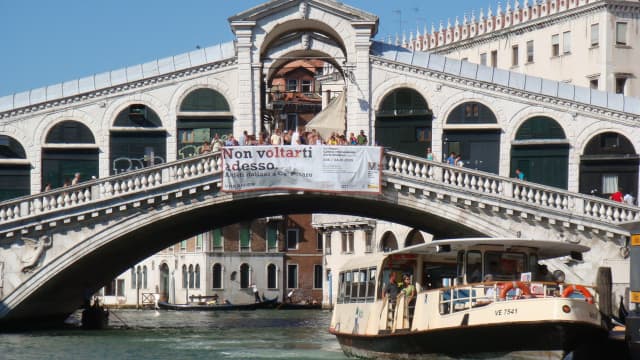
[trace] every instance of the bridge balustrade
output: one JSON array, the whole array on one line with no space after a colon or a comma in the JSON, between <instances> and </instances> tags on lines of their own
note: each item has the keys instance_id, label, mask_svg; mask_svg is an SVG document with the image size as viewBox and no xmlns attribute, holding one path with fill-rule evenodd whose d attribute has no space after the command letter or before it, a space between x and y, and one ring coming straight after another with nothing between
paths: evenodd
<instances>
[{"instance_id":1,"label":"bridge balustrade","mask_svg":"<svg viewBox=\"0 0 640 360\"><path fill-rule=\"evenodd\" d=\"M508 200L514 205L532 206L541 211L569 217L593 219L612 224L636 220L640 220L640 208L588 195L581 194L462 167L450 165L392 151L384 151L383 180L390 181L399 177L410 179L418 184L437 185L452 194L457 193L471 198L486 199L503 203ZM222 173L222 161L220 152L216 152L168 163L166 163L76 185L34 195L18 198L0 203L0 223L6 224L44 215L54 216L54 213L111 200L121 197L160 189L165 186L188 182L204 176Z\"/></svg>"},{"instance_id":2,"label":"bridge balustrade","mask_svg":"<svg viewBox=\"0 0 640 360\"><path fill-rule=\"evenodd\" d=\"M57 212L114 199L124 195L134 194L160 188L164 186L222 172L222 161L220 151L169 163L162 164L108 177L25 197L18 198L0 203L0 222L6 223Z\"/></svg>"},{"instance_id":3,"label":"bridge balustrade","mask_svg":"<svg viewBox=\"0 0 640 360\"><path fill-rule=\"evenodd\" d=\"M497 200L507 199L525 205L532 205L540 209L571 216L572 215L600 220L611 223L617 223L631 221L640 219L640 211L638 207L612 201L588 195L570 192L565 190L511 178L503 177L493 174L458 166L451 165L391 151L385 151L384 170L391 175L398 175L429 183L442 185L452 191L462 193L472 193L481 198L493 198Z\"/></svg>"}]
</instances>

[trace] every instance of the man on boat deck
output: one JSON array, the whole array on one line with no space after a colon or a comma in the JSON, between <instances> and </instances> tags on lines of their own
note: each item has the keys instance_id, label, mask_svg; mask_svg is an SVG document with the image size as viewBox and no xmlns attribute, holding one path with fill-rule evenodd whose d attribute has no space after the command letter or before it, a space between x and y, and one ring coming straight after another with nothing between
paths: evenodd
<instances>
[{"instance_id":1,"label":"man on boat deck","mask_svg":"<svg viewBox=\"0 0 640 360\"><path fill-rule=\"evenodd\" d=\"M384 292L384 296L386 299L387 297L390 304L395 304L396 302L397 297L400 291L400 289L398 286L396 278L396 272L391 272L390 276L389 277L389 282L385 287Z\"/></svg>"}]
</instances>

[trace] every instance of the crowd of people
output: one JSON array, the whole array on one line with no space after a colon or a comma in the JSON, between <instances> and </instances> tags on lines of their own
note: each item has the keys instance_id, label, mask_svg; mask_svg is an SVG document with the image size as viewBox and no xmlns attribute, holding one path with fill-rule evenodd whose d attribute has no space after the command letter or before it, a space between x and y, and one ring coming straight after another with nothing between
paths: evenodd
<instances>
[{"instance_id":1,"label":"crowd of people","mask_svg":"<svg viewBox=\"0 0 640 360\"><path fill-rule=\"evenodd\" d=\"M257 136L249 133L245 130L240 137L236 138L232 133L222 137L217 132L210 142L204 142L199 151L201 153L214 152L223 147L230 146L272 145L368 145L368 139L363 129L357 136L352 132L347 136L334 132L327 138L323 138L321 134L315 129L307 131L300 127L295 130L286 130L276 129L271 133L262 130Z\"/></svg>"}]
</instances>

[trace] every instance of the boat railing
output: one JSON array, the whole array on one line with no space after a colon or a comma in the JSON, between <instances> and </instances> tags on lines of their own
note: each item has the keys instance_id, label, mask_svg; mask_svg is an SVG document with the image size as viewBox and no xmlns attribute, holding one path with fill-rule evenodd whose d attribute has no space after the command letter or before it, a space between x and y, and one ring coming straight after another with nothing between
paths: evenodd
<instances>
[{"instance_id":1,"label":"boat railing","mask_svg":"<svg viewBox=\"0 0 640 360\"><path fill-rule=\"evenodd\" d=\"M487 305L494 302L523 299L542 298L557 298L562 297L583 299L588 302L593 303L596 298L597 294L593 286L550 282L528 282L512 281L510 282L498 281L471 284L442 288L439 291L439 307L441 315L448 314L476 307Z\"/></svg>"}]
</instances>

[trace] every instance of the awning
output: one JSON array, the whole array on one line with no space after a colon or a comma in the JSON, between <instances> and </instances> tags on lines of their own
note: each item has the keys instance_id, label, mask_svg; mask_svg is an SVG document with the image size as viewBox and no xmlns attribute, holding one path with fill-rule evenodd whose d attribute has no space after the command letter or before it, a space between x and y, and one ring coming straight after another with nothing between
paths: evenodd
<instances>
[{"instance_id":1,"label":"awning","mask_svg":"<svg viewBox=\"0 0 640 360\"><path fill-rule=\"evenodd\" d=\"M319 113L310 121L306 124L305 129L310 132L314 128L321 135L323 139L328 139L333 131L339 134L344 134L345 130L346 100L345 91L335 98L332 101L324 110Z\"/></svg>"}]
</instances>

